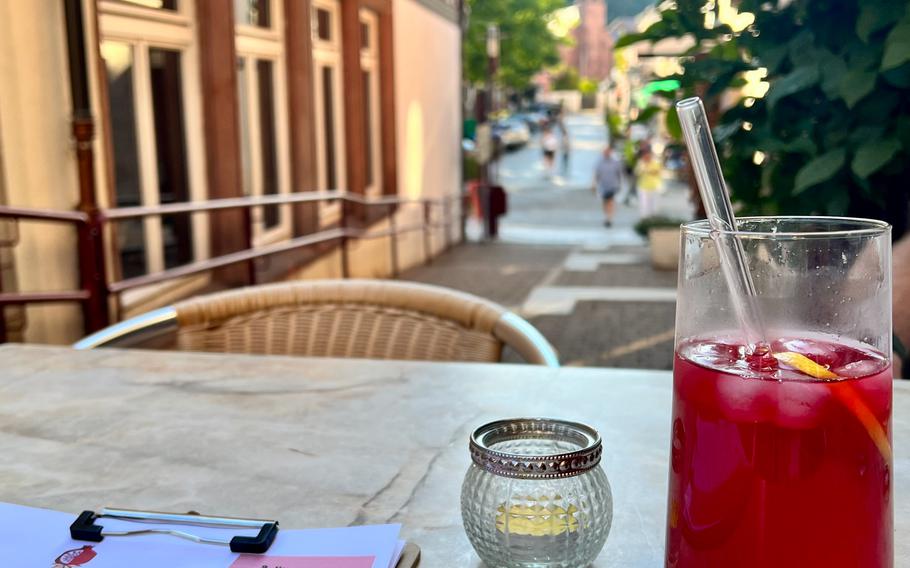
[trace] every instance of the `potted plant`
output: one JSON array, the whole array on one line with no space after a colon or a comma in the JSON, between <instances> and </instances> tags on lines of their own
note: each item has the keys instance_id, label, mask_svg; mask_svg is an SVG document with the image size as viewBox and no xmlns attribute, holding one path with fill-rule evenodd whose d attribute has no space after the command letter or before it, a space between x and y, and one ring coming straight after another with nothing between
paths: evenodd
<instances>
[{"instance_id":1,"label":"potted plant","mask_svg":"<svg viewBox=\"0 0 910 568\"><path fill-rule=\"evenodd\" d=\"M662 270L677 270L680 250L680 225L686 221L678 218L657 215L644 218L637 222L634 229L639 235L648 238L652 264L656 268Z\"/></svg>"}]
</instances>

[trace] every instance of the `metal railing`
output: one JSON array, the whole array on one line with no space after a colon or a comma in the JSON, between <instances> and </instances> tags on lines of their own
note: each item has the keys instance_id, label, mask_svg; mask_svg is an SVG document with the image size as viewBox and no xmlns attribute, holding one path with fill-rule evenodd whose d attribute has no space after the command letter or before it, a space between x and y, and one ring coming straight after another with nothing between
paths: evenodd
<instances>
[{"instance_id":1,"label":"metal railing","mask_svg":"<svg viewBox=\"0 0 910 568\"><path fill-rule=\"evenodd\" d=\"M350 274L349 241L389 237L389 264L392 277L399 273L399 236L406 233L423 232L423 262L429 262L433 256L432 235L434 229L443 229L443 251L451 246L451 227L456 222L462 227L465 213L464 196L410 199L391 196L373 198L337 191L330 191L219 199L149 206L112 208L95 212L63 211L44 209L0 206L0 219L12 219L16 228L21 221L47 222L74 226L77 230L80 289L48 292L5 292L0 288L0 344L8 339L2 310L5 306L55 302L79 302L82 307L85 332L90 333L113 323L108 311L109 299L125 291L239 264L245 264L249 282L255 284L257 271L255 263L257 259L327 243L337 243L340 249L340 273L346 279ZM127 220L186 214L208 213L244 209L244 228L247 248L134 277L113 280L106 277L104 268L106 264L104 238L106 226ZM262 246L254 246L251 214L254 207L341 202L338 225ZM349 204L367 210L371 208L384 208L384 214L377 219L387 221L387 228L377 228L365 222L361 227L352 226L352 217L359 221L360 215L352 215ZM399 226L396 211L405 206L420 206L420 222ZM119 255L113 253L111 260L118 267ZM439 208L441 214L434 217L434 208Z\"/></svg>"}]
</instances>

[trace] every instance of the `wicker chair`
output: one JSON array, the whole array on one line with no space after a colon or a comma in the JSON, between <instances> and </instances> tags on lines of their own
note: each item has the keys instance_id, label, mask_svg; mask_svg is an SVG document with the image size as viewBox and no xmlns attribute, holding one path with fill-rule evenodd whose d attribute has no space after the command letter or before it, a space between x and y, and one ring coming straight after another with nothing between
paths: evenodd
<instances>
[{"instance_id":1,"label":"wicker chair","mask_svg":"<svg viewBox=\"0 0 910 568\"><path fill-rule=\"evenodd\" d=\"M558 358L553 348L531 324L500 306L475 296L440 287L397 281L369 280L322 280L273 284L228 291L194 298L119 323L86 337L73 346L78 349L136 346L163 335L174 335L173 348L185 351L390 359L495 362L500 360L504 345L511 347L528 363L558 367Z\"/></svg>"}]
</instances>

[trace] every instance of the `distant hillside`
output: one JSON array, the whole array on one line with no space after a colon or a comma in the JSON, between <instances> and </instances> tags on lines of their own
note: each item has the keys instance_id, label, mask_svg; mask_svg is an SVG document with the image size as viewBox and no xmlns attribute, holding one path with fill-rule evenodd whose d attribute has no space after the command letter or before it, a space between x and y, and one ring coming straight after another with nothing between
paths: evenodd
<instances>
[{"instance_id":1,"label":"distant hillside","mask_svg":"<svg viewBox=\"0 0 910 568\"><path fill-rule=\"evenodd\" d=\"M607 17L609 21L618 18L635 16L648 6L655 4L655 0L607 0Z\"/></svg>"}]
</instances>

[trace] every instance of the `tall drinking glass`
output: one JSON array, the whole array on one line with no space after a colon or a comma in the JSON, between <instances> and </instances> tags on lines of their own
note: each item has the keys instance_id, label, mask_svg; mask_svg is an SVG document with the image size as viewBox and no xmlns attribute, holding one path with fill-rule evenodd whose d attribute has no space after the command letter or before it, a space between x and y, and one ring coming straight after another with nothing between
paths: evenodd
<instances>
[{"instance_id":1,"label":"tall drinking glass","mask_svg":"<svg viewBox=\"0 0 910 568\"><path fill-rule=\"evenodd\" d=\"M712 568L861 566L865 568L892 567L891 342L891 249L889 224L873 220L817 217L740 218L738 230L725 235L713 232L705 220L683 225L676 326L671 457L667 522L666 567ZM765 342L749 346L721 269L716 241L734 237L742 244L757 294L752 299L763 317Z\"/></svg>"}]
</instances>

